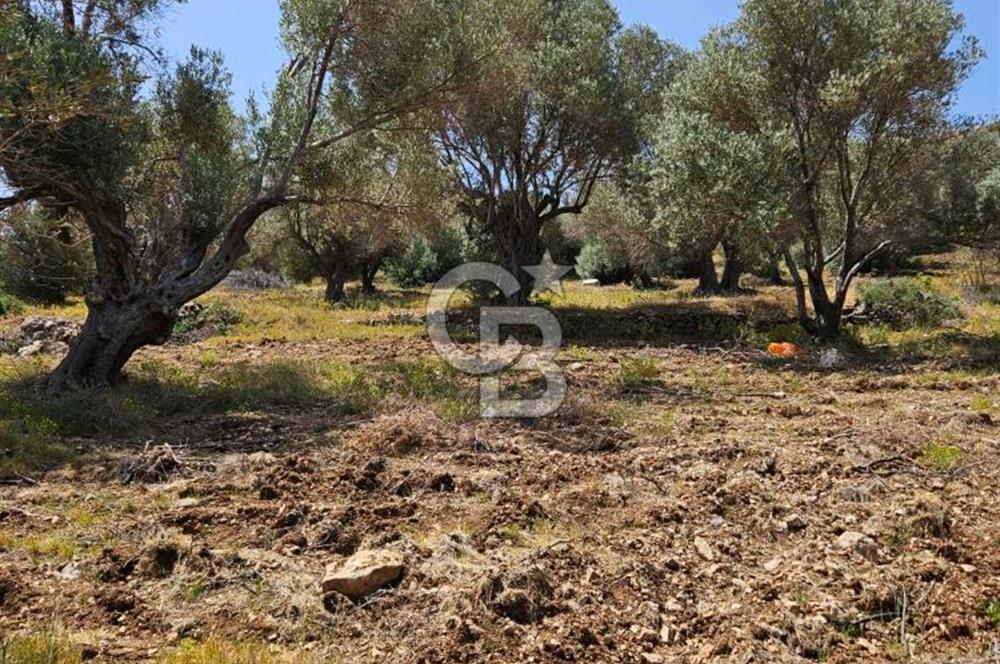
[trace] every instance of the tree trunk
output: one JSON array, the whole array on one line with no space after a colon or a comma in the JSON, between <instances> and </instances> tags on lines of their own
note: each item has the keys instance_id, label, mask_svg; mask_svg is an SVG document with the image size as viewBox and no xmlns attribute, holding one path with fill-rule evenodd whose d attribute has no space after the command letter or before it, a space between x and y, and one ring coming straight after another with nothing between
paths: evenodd
<instances>
[{"instance_id":1,"label":"tree trunk","mask_svg":"<svg viewBox=\"0 0 1000 664\"><path fill-rule=\"evenodd\" d=\"M178 307L148 295L126 302L90 303L87 319L66 356L49 377L47 385L48 392L54 395L78 390L109 387L117 383L123 366L139 348L149 345L162 345L169 339L177 319Z\"/></svg>"},{"instance_id":2,"label":"tree trunk","mask_svg":"<svg viewBox=\"0 0 1000 664\"><path fill-rule=\"evenodd\" d=\"M533 278L523 267L537 264L541 261L540 241L540 225L531 209L512 214L502 220L498 230L498 238L500 242L502 254L502 266L515 276L521 286L520 290L506 299L511 306L526 306L529 302L533 287Z\"/></svg>"},{"instance_id":3,"label":"tree trunk","mask_svg":"<svg viewBox=\"0 0 1000 664\"><path fill-rule=\"evenodd\" d=\"M737 243L732 241L722 242L725 254L725 264L722 278L720 286L723 291L728 292L735 292L740 290L740 280L743 270L743 264L741 252Z\"/></svg>"},{"instance_id":4,"label":"tree trunk","mask_svg":"<svg viewBox=\"0 0 1000 664\"><path fill-rule=\"evenodd\" d=\"M768 272L768 280L771 285L778 286L784 286L784 282L781 274L777 260L773 259L769 259Z\"/></svg>"},{"instance_id":5,"label":"tree trunk","mask_svg":"<svg viewBox=\"0 0 1000 664\"><path fill-rule=\"evenodd\" d=\"M324 276L326 282L325 295L326 301L330 303L338 303L344 301L345 297L345 279L340 271L336 270Z\"/></svg>"},{"instance_id":6,"label":"tree trunk","mask_svg":"<svg viewBox=\"0 0 1000 664\"><path fill-rule=\"evenodd\" d=\"M371 296L376 293L375 278L382 262L378 259L367 259L362 265L361 272L362 294L366 296Z\"/></svg>"},{"instance_id":7,"label":"tree trunk","mask_svg":"<svg viewBox=\"0 0 1000 664\"><path fill-rule=\"evenodd\" d=\"M703 252L699 259L699 281L696 293L702 295L714 295L720 293L720 286L713 258L714 247L707 251Z\"/></svg>"}]
</instances>

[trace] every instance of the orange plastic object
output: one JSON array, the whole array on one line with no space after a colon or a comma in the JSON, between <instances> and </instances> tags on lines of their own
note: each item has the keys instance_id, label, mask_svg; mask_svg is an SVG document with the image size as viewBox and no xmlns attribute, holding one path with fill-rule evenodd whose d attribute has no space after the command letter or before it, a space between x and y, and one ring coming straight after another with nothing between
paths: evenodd
<instances>
[{"instance_id":1,"label":"orange plastic object","mask_svg":"<svg viewBox=\"0 0 1000 664\"><path fill-rule=\"evenodd\" d=\"M787 358L794 358L799 356L801 352L800 348L796 344L788 342L773 342L768 345L768 351L772 356Z\"/></svg>"}]
</instances>

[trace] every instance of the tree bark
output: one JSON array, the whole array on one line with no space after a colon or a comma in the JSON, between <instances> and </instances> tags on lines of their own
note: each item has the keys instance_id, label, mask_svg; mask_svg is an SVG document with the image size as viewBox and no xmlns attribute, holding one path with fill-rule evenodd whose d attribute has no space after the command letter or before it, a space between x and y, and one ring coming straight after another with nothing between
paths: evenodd
<instances>
[{"instance_id":1,"label":"tree bark","mask_svg":"<svg viewBox=\"0 0 1000 664\"><path fill-rule=\"evenodd\" d=\"M363 262L361 269L362 294L366 296L371 296L376 293L375 278L382 262L378 259L370 258Z\"/></svg>"},{"instance_id":2,"label":"tree bark","mask_svg":"<svg viewBox=\"0 0 1000 664\"><path fill-rule=\"evenodd\" d=\"M345 297L345 287L346 279L343 269L339 266L323 275L326 282L325 297L326 301L330 303L339 303L344 301Z\"/></svg>"},{"instance_id":3,"label":"tree bark","mask_svg":"<svg viewBox=\"0 0 1000 664\"><path fill-rule=\"evenodd\" d=\"M115 385L119 380L122 368L135 352L143 346L164 344L170 337L176 322L179 308L173 304L151 295L145 294L125 303L112 302L91 303L86 321L66 356L49 377L47 387L49 394L55 395L78 390L103 388Z\"/></svg>"},{"instance_id":4,"label":"tree bark","mask_svg":"<svg viewBox=\"0 0 1000 664\"><path fill-rule=\"evenodd\" d=\"M785 286L784 281L781 274L777 260L773 259L769 259L768 272L768 280L771 285L778 286Z\"/></svg>"},{"instance_id":5,"label":"tree bark","mask_svg":"<svg viewBox=\"0 0 1000 664\"><path fill-rule=\"evenodd\" d=\"M722 279L720 285L723 292L735 292L740 290L740 280L744 269L742 257L740 249L738 245L735 241L722 242L725 254L725 264Z\"/></svg>"},{"instance_id":6,"label":"tree bark","mask_svg":"<svg viewBox=\"0 0 1000 664\"><path fill-rule=\"evenodd\" d=\"M502 266L514 275L521 287L519 291L506 299L511 306L528 306L534 285L532 276L524 270L522 266L538 264L541 260L540 241L540 224L533 210L529 208L515 212L510 211L496 228L502 254Z\"/></svg>"},{"instance_id":7,"label":"tree bark","mask_svg":"<svg viewBox=\"0 0 1000 664\"><path fill-rule=\"evenodd\" d=\"M696 293L702 295L714 295L720 293L720 286L713 258L714 247L702 253L699 257L699 281Z\"/></svg>"}]
</instances>

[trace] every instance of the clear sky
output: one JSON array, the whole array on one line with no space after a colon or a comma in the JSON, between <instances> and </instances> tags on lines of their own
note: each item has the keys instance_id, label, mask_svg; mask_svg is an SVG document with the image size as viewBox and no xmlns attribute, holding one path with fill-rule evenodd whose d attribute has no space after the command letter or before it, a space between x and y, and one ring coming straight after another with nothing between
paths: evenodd
<instances>
[{"instance_id":1,"label":"clear sky","mask_svg":"<svg viewBox=\"0 0 1000 664\"><path fill-rule=\"evenodd\" d=\"M182 59L192 44L222 51L233 74L233 89L237 104L241 104L251 90L259 92L274 79L274 72L280 68L284 57L277 38L278 14L277 0L188 0L188 4L169 10L162 24L162 43L174 59ZM987 58L979 65L959 91L956 108L959 114L977 116L1000 115L1000 0L954 0L955 7L966 16L966 31L976 36L987 52ZM738 0L614 0L625 23L643 22L654 27L662 37L673 40L688 48L697 47L700 38L711 26L729 21L737 16Z\"/></svg>"}]
</instances>

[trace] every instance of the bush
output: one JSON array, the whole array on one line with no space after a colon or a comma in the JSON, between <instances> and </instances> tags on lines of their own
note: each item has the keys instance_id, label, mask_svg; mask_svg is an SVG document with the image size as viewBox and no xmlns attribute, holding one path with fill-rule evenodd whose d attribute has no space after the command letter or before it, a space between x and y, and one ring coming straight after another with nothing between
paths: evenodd
<instances>
[{"instance_id":1,"label":"bush","mask_svg":"<svg viewBox=\"0 0 1000 664\"><path fill-rule=\"evenodd\" d=\"M577 259L576 270L581 277L596 279L603 285L622 283L631 281L635 275L631 267L623 260L610 254L602 243L594 241L588 241L583 247Z\"/></svg>"},{"instance_id":2,"label":"bush","mask_svg":"<svg viewBox=\"0 0 1000 664\"><path fill-rule=\"evenodd\" d=\"M392 282L402 287L417 287L436 280L439 270L439 263L438 256L428 240L419 235L400 257L386 265L385 273Z\"/></svg>"},{"instance_id":3,"label":"bush","mask_svg":"<svg viewBox=\"0 0 1000 664\"><path fill-rule=\"evenodd\" d=\"M959 301L939 293L933 286L927 276L893 278L876 281L861 287L859 298L863 311L869 319L899 328L936 325L946 320L960 317L962 313Z\"/></svg>"},{"instance_id":4,"label":"bush","mask_svg":"<svg viewBox=\"0 0 1000 664\"><path fill-rule=\"evenodd\" d=\"M18 299L11 295L1 292L0 293L0 316L16 315L23 311L23 306Z\"/></svg>"},{"instance_id":5,"label":"bush","mask_svg":"<svg viewBox=\"0 0 1000 664\"><path fill-rule=\"evenodd\" d=\"M401 255L389 261L385 267L385 273L392 282L401 287L416 287L435 282L449 271L463 262L465 253L464 238L458 229L446 228L430 238L421 235L416 237Z\"/></svg>"},{"instance_id":6,"label":"bush","mask_svg":"<svg viewBox=\"0 0 1000 664\"><path fill-rule=\"evenodd\" d=\"M70 220L56 219L31 211L20 210L7 214L0 222L0 280L6 292L21 299L51 303L61 302L70 294L84 292L90 279L92 261L90 247L85 234L79 231Z\"/></svg>"},{"instance_id":7,"label":"bush","mask_svg":"<svg viewBox=\"0 0 1000 664\"><path fill-rule=\"evenodd\" d=\"M189 303L183 307L174 328L174 334L180 336L188 335L194 332L203 332L209 335L227 335L233 327L244 321L244 314L237 309L220 301L214 301L206 305L197 302Z\"/></svg>"}]
</instances>

